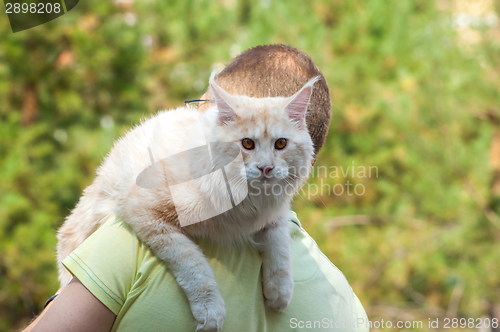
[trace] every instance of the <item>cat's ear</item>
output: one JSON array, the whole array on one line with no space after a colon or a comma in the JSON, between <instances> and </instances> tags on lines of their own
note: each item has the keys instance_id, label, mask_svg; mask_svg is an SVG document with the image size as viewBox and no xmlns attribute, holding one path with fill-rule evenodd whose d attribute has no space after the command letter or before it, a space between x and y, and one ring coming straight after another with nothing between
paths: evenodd
<instances>
[{"instance_id":1,"label":"cat's ear","mask_svg":"<svg viewBox=\"0 0 500 332\"><path fill-rule=\"evenodd\" d=\"M213 71L210 78L209 83L211 89L214 96L218 111L219 111L219 120L221 124L226 124L229 122L236 120L237 116L232 105L233 101L233 97L228 93L218 86L215 81L216 71Z\"/></svg>"},{"instance_id":2,"label":"cat's ear","mask_svg":"<svg viewBox=\"0 0 500 332\"><path fill-rule=\"evenodd\" d=\"M313 88L314 83L321 79L321 76L316 76L310 80L296 93L292 96L288 98L287 103L285 107L285 111L289 118L300 126L306 126L305 117L306 113L309 102L312 94Z\"/></svg>"}]
</instances>

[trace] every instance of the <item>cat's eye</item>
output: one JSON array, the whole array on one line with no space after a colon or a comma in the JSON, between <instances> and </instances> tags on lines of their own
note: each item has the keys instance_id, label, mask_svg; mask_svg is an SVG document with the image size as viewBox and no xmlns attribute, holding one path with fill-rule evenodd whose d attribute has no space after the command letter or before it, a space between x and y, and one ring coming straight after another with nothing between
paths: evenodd
<instances>
[{"instance_id":1,"label":"cat's eye","mask_svg":"<svg viewBox=\"0 0 500 332\"><path fill-rule=\"evenodd\" d=\"M275 148L278 150L280 150L284 149L287 144L287 139L283 138L279 138L281 139L276 140L275 144Z\"/></svg>"},{"instance_id":2,"label":"cat's eye","mask_svg":"<svg viewBox=\"0 0 500 332\"><path fill-rule=\"evenodd\" d=\"M255 144L254 141L248 138L244 138L242 141L242 144L245 149L250 150L254 149L255 148Z\"/></svg>"}]
</instances>

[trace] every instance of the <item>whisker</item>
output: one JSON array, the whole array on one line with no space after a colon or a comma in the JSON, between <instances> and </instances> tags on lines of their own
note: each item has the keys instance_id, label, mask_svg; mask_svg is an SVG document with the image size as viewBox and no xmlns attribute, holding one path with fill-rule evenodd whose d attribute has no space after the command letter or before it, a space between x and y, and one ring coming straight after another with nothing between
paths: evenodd
<instances>
[{"instance_id":1,"label":"whisker","mask_svg":"<svg viewBox=\"0 0 500 332\"><path fill-rule=\"evenodd\" d=\"M288 184L294 188L295 193L299 195L306 204L307 205L310 207L310 205L308 201L299 193L298 189L294 187L292 183L290 183L286 178L282 179Z\"/></svg>"},{"instance_id":2,"label":"whisker","mask_svg":"<svg viewBox=\"0 0 500 332\"><path fill-rule=\"evenodd\" d=\"M246 178L239 178L234 185L233 185L235 189L241 189L248 185L248 182Z\"/></svg>"},{"instance_id":3,"label":"whisker","mask_svg":"<svg viewBox=\"0 0 500 332\"><path fill-rule=\"evenodd\" d=\"M312 191L318 198L324 206L328 209L328 207L323 201L317 191L314 191L311 187L311 185L307 183L305 179L303 179L292 173L289 173L289 176L293 176L296 179L300 181L308 187L308 189Z\"/></svg>"}]
</instances>

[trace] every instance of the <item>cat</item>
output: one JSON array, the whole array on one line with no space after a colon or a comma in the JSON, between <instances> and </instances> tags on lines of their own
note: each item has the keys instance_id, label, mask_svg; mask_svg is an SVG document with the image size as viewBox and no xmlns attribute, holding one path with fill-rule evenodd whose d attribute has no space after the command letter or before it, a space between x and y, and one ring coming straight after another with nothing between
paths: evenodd
<instances>
[{"instance_id":1,"label":"cat","mask_svg":"<svg viewBox=\"0 0 500 332\"><path fill-rule=\"evenodd\" d=\"M314 84L320 77L313 78L291 97L252 98L245 96L232 96L218 86L213 72L208 83L215 97L215 105L202 113L190 107L180 107L173 110L160 112L138 125L117 141L97 171L97 176L91 185L87 187L75 208L58 231L57 256L61 288L70 281L71 275L61 264L62 260L98 228L108 216L115 214L129 224L139 237L167 266L188 298L198 329L216 331L221 329L225 318L225 306L210 266L200 249L191 239L208 238L217 243L235 244L252 243L260 250L263 262L262 274L265 305L283 312L290 303L293 291L288 226L288 218L292 197L310 173L313 154L313 144L306 125L305 117ZM233 206L227 210L227 200L223 200L227 182L231 184ZM205 146L210 141L210 158L198 158L196 150ZM226 184L217 176L200 176L222 168L226 169ZM204 220L204 212L208 207L224 212ZM236 154L243 156L242 167L229 167ZM180 183L187 178L193 180L177 188L174 198L172 183ZM147 173L147 178L138 186L140 176ZM277 186L277 190L269 190L273 186ZM179 217L182 213L184 225Z\"/></svg>"}]
</instances>

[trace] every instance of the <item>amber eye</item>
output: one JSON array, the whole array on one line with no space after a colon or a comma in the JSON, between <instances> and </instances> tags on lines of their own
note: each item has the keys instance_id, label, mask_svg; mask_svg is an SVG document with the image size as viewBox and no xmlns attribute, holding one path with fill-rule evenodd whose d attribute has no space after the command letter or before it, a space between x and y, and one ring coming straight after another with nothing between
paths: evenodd
<instances>
[{"instance_id":1,"label":"amber eye","mask_svg":"<svg viewBox=\"0 0 500 332\"><path fill-rule=\"evenodd\" d=\"M242 144L245 149L249 150L253 150L255 148L255 144L254 141L248 138L244 138L242 141Z\"/></svg>"},{"instance_id":2,"label":"amber eye","mask_svg":"<svg viewBox=\"0 0 500 332\"><path fill-rule=\"evenodd\" d=\"M281 139L276 140L275 144L275 148L279 150L284 149L287 144L287 139L283 138L279 138Z\"/></svg>"}]
</instances>

